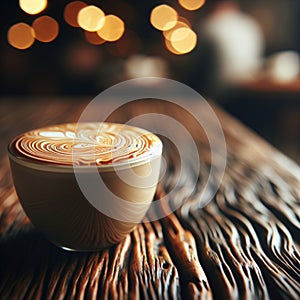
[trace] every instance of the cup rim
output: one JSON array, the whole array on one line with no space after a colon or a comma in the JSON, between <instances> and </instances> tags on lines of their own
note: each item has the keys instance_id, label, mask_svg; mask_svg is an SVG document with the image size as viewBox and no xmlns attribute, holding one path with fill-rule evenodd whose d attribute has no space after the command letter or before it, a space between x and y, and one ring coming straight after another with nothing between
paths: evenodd
<instances>
[{"instance_id":1,"label":"cup rim","mask_svg":"<svg viewBox=\"0 0 300 300\"><path fill-rule=\"evenodd\" d=\"M76 172L90 172L96 169L102 172L110 172L108 171L127 169L130 167L135 167L144 164L157 158L162 155L162 151L163 145L161 140L158 136L151 132L145 129L135 126L120 123L106 122L85 122L88 123L104 123L125 125L131 127L137 128L144 131L153 134L157 139L157 144L155 148L144 155L140 156L141 157L127 159L123 161L117 162L113 162L108 164L102 165L90 164L92 165L67 165L45 162L27 158L26 156L18 155L17 151L13 151L12 147L17 140L26 133L36 129L29 130L15 137L8 145L7 149L9 158L20 165L30 168L42 171L49 172L70 173L70 172L74 173L74 169L76 168ZM72 122L67 123L53 124L53 126L57 125L57 126L65 124L72 124ZM38 129L49 127L52 125L39 128Z\"/></svg>"}]
</instances>

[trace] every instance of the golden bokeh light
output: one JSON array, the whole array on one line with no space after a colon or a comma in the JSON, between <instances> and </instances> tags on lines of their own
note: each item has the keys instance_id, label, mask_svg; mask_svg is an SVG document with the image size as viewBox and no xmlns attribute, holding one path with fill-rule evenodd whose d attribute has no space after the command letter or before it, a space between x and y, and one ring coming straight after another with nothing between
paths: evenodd
<instances>
[{"instance_id":1,"label":"golden bokeh light","mask_svg":"<svg viewBox=\"0 0 300 300\"><path fill-rule=\"evenodd\" d=\"M97 33L98 32L94 32L84 31L84 34L87 41L91 44L96 45L100 45L106 42L105 40L100 37Z\"/></svg>"},{"instance_id":2,"label":"golden bokeh light","mask_svg":"<svg viewBox=\"0 0 300 300\"><path fill-rule=\"evenodd\" d=\"M206 1L204 0L179 0L179 4L184 8L187 10L192 11L196 10L200 8L204 5Z\"/></svg>"},{"instance_id":3,"label":"golden bokeh light","mask_svg":"<svg viewBox=\"0 0 300 300\"><path fill-rule=\"evenodd\" d=\"M185 19L183 18L179 18L178 21L177 21L175 26L171 29L163 32L164 38L168 40L171 40L172 35L174 31L180 28L190 28L191 26L189 22Z\"/></svg>"},{"instance_id":4,"label":"golden bokeh light","mask_svg":"<svg viewBox=\"0 0 300 300\"><path fill-rule=\"evenodd\" d=\"M11 26L9 30L8 31L7 38L10 45L18 49L19 49L23 50L29 48L34 42L34 32L32 28L32 27L25 23L18 23L12 26Z\"/></svg>"},{"instance_id":5,"label":"golden bokeh light","mask_svg":"<svg viewBox=\"0 0 300 300\"><path fill-rule=\"evenodd\" d=\"M64 10L64 18L67 23L71 26L76 27L80 27L77 20L78 14L81 9L87 6L87 4L81 1L74 1L67 4Z\"/></svg>"},{"instance_id":6,"label":"golden bokeh light","mask_svg":"<svg viewBox=\"0 0 300 300\"><path fill-rule=\"evenodd\" d=\"M93 5L91 5L83 8L79 11L77 19L78 23L80 27L87 31L93 32L97 31L101 28L103 27L105 20L105 15L103 11L99 8Z\"/></svg>"},{"instance_id":7,"label":"golden bokeh light","mask_svg":"<svg viewBox=\"0 0 300 300\"><path fill-rule=\"evenodd\" d=\"M157 29L162 31L169 30L176 25L176 23L178 19L178 15L175 9L165 4L157 6L151 10L150 21L153 26Z\"/></svg>"},{"instance_id":8,"label":"golden bokeh light","mask_svg":"<svg viewBox=\"0 0 300 300\"><path fill-rule=\"evenodd\" d=\"M47 16L42 16L38 18L33 22L32 27L34 29L35 37L38 41L45 42L50 42L54 40L58 35L59 31L59 26L57 21L51 17Z\"/></svg>"},{"instance_id":9,"label":"golden bokeh light","mask_svg":"<svg viewBox=\"0 0 300 300\"><path fill-rule=\"evenodd\" d=\"M108 15L105 17L105 21L103 27L99 30L97 32L98 35L103 39L110 42L115 41L116 41L121 38L124 33L125 29L125 25L123 21L118 17L114 15Z\"/></svg>"},{"instance_id":10,"label":"golden bokeh light","mask_svg":"<svg viewBox=\"0 0 300 300\"><path fill-rule=\"evenodd\" d=\"M185 54L190 52L196 47L197 41L197 36L195 32L192 29L184 27L182 27L173 31L169 40L172 47L177 53L175 54ZM166 45L168 40L166 38Z\"/></svg>"},{"instance_id":11,"label":"golden bokeh light","mask_svg":"<svg viewBox=\"0 0 300 300\"><path fill-rule=\"evenodd\" d=\"M47 5L47 0L19 0L19 5L21 9L25 12L29 14L34 15L39 13L45 9Z\"/></svg>"},{"instance_id":12,"label":"golden bokeh light","mask_svg":"<svg viewBox=\"0 0 300 300\"><path fill-rule=\"evenodd\" d=\"M179 52L176 50L176 48L175 50L170 41L171 40L166 39L165 40L165 45L168 50L172 53L178 55L184 54Z\"/></svg>"}]
</instances>

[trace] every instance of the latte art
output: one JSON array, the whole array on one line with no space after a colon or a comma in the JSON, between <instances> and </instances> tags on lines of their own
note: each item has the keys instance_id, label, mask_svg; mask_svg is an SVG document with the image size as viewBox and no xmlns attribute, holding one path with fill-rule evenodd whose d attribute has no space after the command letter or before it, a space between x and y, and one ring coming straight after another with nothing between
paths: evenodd
<instances>
[{"instance_id":1,"label":"latte art","mask_svg":"<svg viewBox=\"0 0 300 300\"><path fill-rule=\"evenodd\" d=\"M160 155L162 147L161 142L157 136L143 129L122 124L108 123L68 123L42 128L28 132L18 137L12 144L11 150L19 157L33 162L68 166L77 165L90 165L105 166L113 163L132 162L155 155Z\"/></svg>"}]
</instances>

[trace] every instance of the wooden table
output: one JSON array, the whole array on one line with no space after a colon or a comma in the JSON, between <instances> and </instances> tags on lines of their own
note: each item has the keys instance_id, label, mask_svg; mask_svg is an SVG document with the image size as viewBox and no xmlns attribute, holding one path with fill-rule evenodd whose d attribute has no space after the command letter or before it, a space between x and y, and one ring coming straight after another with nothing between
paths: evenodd
<instances>
[{"instance_id":1,"label":"wooden table","mask_svg":"<svg viewBox=\"0 0 300 300\"><path fill-rule=\"evenodd\" d=\"M181 122L185 123L195 138L200 152L201 166L199 181L195 194L184 202L183 206L167 217L154 222L141 224L121 243L97 253L78 253L64 251L51 244L30 224L19 203L12 184L6 150L7 143L20 132L55 123L76 121L86 102L73 99L42 99L34 101L2 99L0 103L0 253L0 299L94 299L98 298L121 299L181 299L300 299L300 255L299 251L300 233L300 168L294 163L214 105L215 111L221 121L226 138L228 154L226 172L216 195L206 207L199 208L197 200L209 171L210 161L209 148L204 134L193 125L193 120L175 109L168 111ZM152 104L140 102L129 106L114 117L121 122L137 113L154 109ZM164 147L170 163L168 174L169 182L176 176L177 165L172 148ZM166 181L159 185L156 198L166 193ZM178 198L183 197L184 183L178 190ZM155 106L161 111L165 109L161 103ZM192 109L198 109L195 102Z\"/></svg>"}]
</instances>

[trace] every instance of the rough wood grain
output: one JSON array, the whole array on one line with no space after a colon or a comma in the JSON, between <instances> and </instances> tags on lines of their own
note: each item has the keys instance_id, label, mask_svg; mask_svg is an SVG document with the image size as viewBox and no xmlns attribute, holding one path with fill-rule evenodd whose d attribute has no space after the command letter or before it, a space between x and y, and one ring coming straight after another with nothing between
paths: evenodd
<instances>
[{"instance_id":1,"label":"rough wood grain","mask_svg":"<svg viewBox=\"0 0 300 300\"><path fill-rule=\"evenodd\" d=\"M300 171L299 167L219 109L215 107L224 129L228 151L228 163L222 183L214 199L203 208L199 208L199 198L211 164L207 140L203 132L189 115L177 109L168 109L168 114L185 124L196 140L200 152L201 166L197 188L194 194L186 199L182 207L164 219L141 224L122 243L98 253L77 253L67 252L56 247L43 238L32 226L22 210L12 185L6 151L6 146L10 139L24 131L46 125L77 120L85 102L68 100L16 101L7 99L0 101L0 299L202 299L298 299L300 295L300 256L299 252L300 234ZM160 102L149 102L135 103L115 112L111 117L115 121L124 121L143 112L153 111L162 113L167 109ZM178 172L178 161L174 149L165 140L165 148L169 165L166 178L158 187L156 198L165 195L174 182ZM193 175L187 168L186 179L177 189L176 198L185 198L185 186ZM157 126L164 126L158 120ZM193 102L193 110L198 108Z\"/></svg>"}]
</instances>

